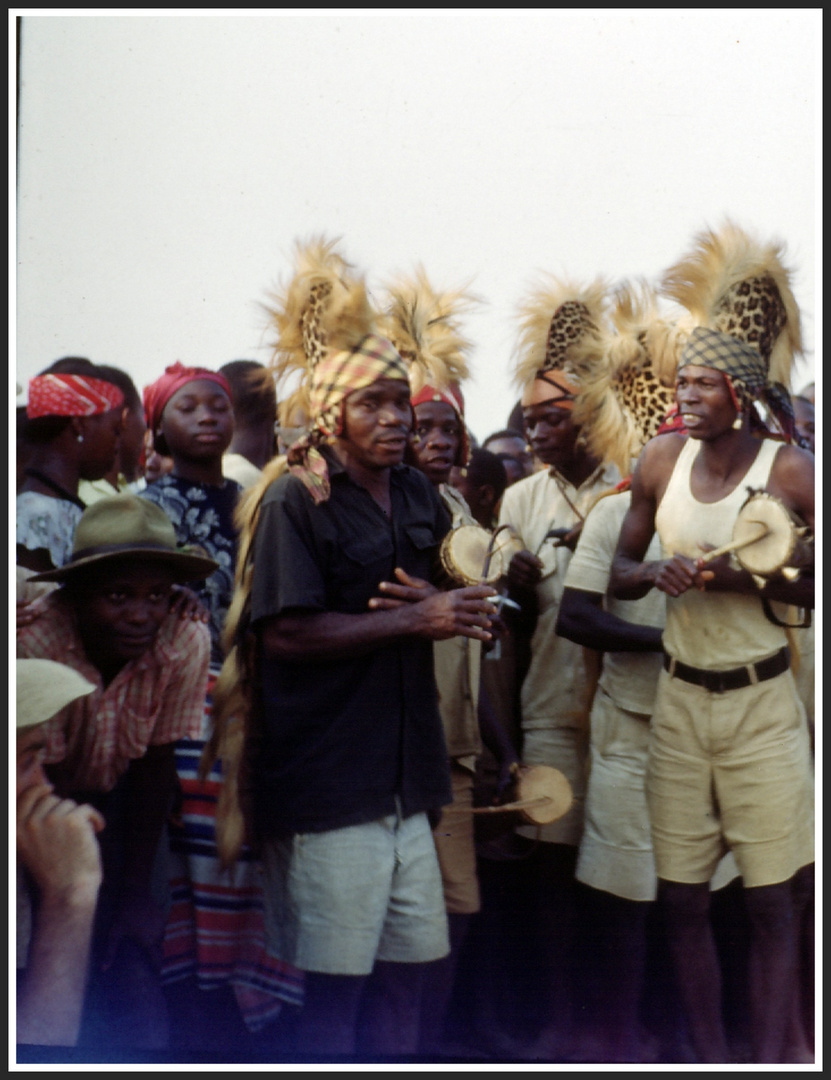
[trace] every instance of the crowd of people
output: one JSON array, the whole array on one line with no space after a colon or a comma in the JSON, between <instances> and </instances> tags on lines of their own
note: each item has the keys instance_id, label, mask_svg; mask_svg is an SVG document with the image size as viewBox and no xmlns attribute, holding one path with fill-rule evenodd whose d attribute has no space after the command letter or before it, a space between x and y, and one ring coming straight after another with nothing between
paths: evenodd
<instances>
[{"instance_id":1,"label":"crowd of people","mask_svg":"<svg viewBox=\"0 0 831 1080\"><path fill-rule=\"evenodd\" d=\"M298 244L293 271L269 302L272 361L235 360L214 368L173 363L140 393L125 371L78 357L61 358L30 380L17 422L17 1037L19 1061L795 1064L814 1062L814 391L790 388L801 328L781 249L730 223L701 233L657 285L542 279L521 305L513 366L518 399L503 428L479 440L466 421L463 385L471 377L464 316L478 300L464 290L436 291L421 266L374 297L333 241Z\"/></svg>"}]
</instances>

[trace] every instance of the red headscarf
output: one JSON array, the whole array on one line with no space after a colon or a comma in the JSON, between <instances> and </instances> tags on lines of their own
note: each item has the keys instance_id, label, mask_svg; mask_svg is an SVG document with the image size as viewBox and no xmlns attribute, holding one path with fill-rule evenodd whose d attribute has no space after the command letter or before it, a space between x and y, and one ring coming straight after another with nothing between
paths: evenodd
<instances>
[{"instance_id":1,"label":"red headscarf","mask_svg":"<svg viewBox=\"0 0 831 1080\"><path fill-rule=\"evenodd\" d=\"M450 405L456 414L460 423L461 433L459 448L455 465L465 467L470 459L470 444L464 417L464 399L460 388L454 384L443 390L437 388L426 383L411 399L413 410L419 405L427 402L438 401Z\"/></svg>"},{"instance_id":2,"label":"red headscarf","mask_svg":"<svg viewBox=\"0 0 831 1080\"><path fill-rule=\"evenodd\" d=\"M233 400L232 391L227 379L219 373L211 370L197 367L187 367L178 362L166 368L162 376L143 390L143 401L147 426L154 435L158 429L164 408L172 396L183 386L195 380L205 380L214 382L222 388L232 402Z\"/></svg>"},{"instance_id":3,"label":"red headscarf","mask_svg":"<svg viewBox=\"0 0 831 1080\"><path fill-rule=\"evenodd\" d=\"M105 413L122 406L124 401L123 391L112 383L91 376L63 373L47 373L32 378L29 383L28 391L27 418L32 419L48 416L90 416Z\"/></svg>"}]
</instances>

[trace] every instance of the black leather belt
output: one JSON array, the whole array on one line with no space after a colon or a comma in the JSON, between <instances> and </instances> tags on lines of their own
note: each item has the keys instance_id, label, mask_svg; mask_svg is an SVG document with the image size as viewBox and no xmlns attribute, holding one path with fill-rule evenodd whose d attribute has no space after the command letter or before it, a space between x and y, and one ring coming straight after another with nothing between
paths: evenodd
<instances>
[{"instance_id":1,"label":"black leather belt","mask_svg":"<svg viewBox=\"0 0 831 1080\"><path fill-rule=\"evenodd\" d=\"M663 667L672 676L693 684L701 686L711 692L718 693L742 688L771 679L785 672L790 667L790 652L786 645L773 656L757 663L723 671L700 669L687 665L664 653Z\"/></svg>"}]
</instances>

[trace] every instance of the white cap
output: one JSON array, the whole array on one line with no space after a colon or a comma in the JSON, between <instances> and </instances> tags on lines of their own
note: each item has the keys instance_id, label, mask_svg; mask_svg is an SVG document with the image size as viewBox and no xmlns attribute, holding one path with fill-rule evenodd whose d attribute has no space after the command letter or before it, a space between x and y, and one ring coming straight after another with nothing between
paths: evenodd
<instances>
[{"instance_id":1,"label":"white cap","mask_svg":"<svg viewBox=\"0 0 831 1080\"><path fill-rule=\"evenodd\" d=\"M45 659L16 659L16 726L18 730L38 725L45 722L74 700L93 691L95 686L73 669L63 664Z\"/></svg>"}]
</instances>

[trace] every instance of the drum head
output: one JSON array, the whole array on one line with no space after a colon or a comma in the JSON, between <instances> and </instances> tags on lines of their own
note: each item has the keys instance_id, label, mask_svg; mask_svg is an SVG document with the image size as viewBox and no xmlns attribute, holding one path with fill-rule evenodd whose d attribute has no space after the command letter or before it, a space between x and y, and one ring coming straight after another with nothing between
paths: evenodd
<instances>
[{"instance_id":1,"label":"drum head","mask_svg":"<svg viewBox=\"0 0 831 1080\"><path fill-rule=\"evenodd\" d=\"M498 581L504 571L501 551L495 549L492 553L487 574L483 575L492 533L478 525L463 525L448 533L441 545L441 557L444 568L450 577L464 585L474 585L482 582L491 585ZM498 538L493 548L498 549Z\"/></svg>"},{"instance_id":2,"label":"drum head","mask_svg":"<svg viewBox=\"0 0 831 1080\"><path fill-rule=\"evenodd\" d=\"M517 802L540 800L538 805L524 807L521 811L523 817L531 824L544 825L552 823L565 815L572 805L573 797L571 786L566 776L555 768L543 765L524 766L517 782Z\"/></svg>"},{"instance_id":3,"label":"drum head","mask_svg":"<svg viewBox=\"0 0 831 1080\"><path fill-rule=\"evenodd\" d=\"M797 537L794 522L786 506L776 497L763 491L751 496L740 509L733 532L733 539L737 541L751 538L766 528L768 532L760 539L736 550L736 556L741 565L751 573L763 576L773 575L788 563L796 545Z\"/></svg>"}]
</instances>

